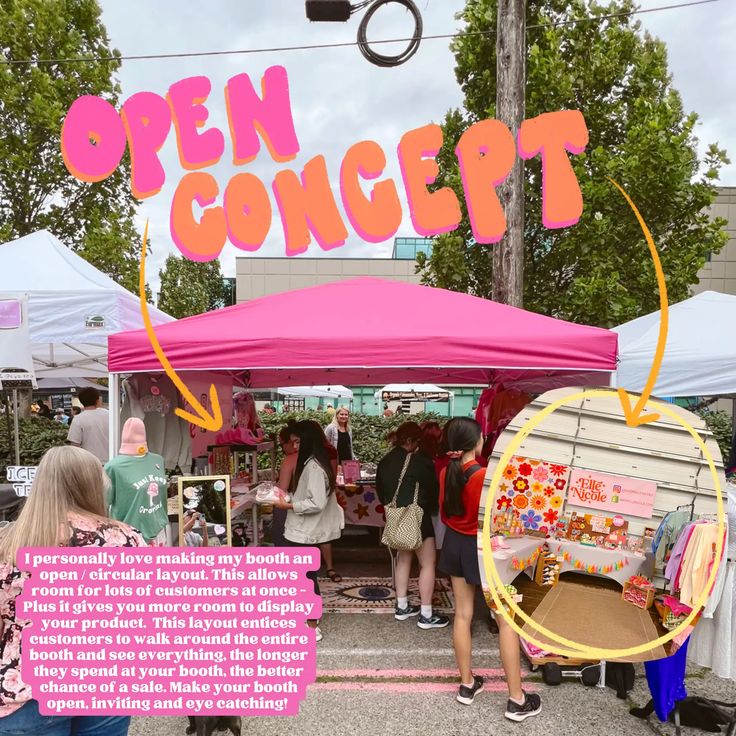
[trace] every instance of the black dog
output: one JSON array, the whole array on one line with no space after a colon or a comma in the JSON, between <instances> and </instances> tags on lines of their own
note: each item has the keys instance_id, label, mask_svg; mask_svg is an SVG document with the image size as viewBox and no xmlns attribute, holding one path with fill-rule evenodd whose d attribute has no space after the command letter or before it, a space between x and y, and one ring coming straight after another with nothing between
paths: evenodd
<instances>
[{"instance_id":1,"label":"black dog","mask_svg":"<svg viewBox=\"0 0 736 736\"><path fill-rule=\"evenodd\" d=\"M186 731L188 735L195 734L198 736L211 736L215 730L220 730L229 729L233 736L241 736L241 732L242 724L241 717L235 716L188 716L189 721L189 725Z\"/></svg>"}]
</instances>

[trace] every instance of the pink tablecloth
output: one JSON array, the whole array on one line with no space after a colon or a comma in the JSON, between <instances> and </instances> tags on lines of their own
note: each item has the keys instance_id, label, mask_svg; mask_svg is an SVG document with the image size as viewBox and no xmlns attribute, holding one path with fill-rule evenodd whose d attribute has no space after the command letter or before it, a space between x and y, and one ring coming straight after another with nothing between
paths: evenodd
<instances>
[{"instance_id":1,"label":"pink tablecloth","mask_svg":"<svg viewBox=\"0 0 736 736\"><path fill-rule=\"evenodd\" d=\"M385 523L383 509L374 486L370 485L362 485L354 489L347 489L339 486L336 492L337 500L344 510L346 524L364 526L383 527Z\"/></svg>"}]
</instances>

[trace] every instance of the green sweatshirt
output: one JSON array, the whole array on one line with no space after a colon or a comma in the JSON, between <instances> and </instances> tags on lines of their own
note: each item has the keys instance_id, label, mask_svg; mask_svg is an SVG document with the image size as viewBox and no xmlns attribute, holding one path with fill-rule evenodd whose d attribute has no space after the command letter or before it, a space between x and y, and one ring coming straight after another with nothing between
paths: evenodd
<instances>
[{"instance_id":1,"label":"green sweatshirt","mask_svg":"<svg viewBox=\"0 0 736 736\"><path fill-rule=\"evenodd\" d=\"M105 465L105 470L112 483L109 498L110 514L112 518L123 522L139 530L146 541L150 542L168 523L167 496L167 482L163 458L159 455L149 453L142 456L121 455L114 458Z\"/></svg>"}]
</instances>

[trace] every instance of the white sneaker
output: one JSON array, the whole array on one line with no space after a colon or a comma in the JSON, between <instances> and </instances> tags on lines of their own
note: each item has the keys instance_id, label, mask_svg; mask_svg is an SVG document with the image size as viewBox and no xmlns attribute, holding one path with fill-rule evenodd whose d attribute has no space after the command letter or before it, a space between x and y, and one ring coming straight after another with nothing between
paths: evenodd
<instances>
[{"instance_id":1,"label":"white sneaker","mask_svg":"<svg viewBox=\"0 0 736 736\"><path fill-rule=\"evenodd\" d=\"M315 630L316 638L316 642L320 642L323 638L323 635L319 626L318 626L313 630Z\"/></svg>"}]
</instances>

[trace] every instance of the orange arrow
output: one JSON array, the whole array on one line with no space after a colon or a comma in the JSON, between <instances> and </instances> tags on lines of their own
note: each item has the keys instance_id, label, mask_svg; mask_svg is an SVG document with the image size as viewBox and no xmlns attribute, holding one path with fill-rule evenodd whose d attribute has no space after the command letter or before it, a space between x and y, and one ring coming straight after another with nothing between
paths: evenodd
<instances>
[{"instance_id":1,"label":"orange arrow","mask_svg":"<svg viewBox=\"0 0 736 736\"><path fill-rule=\"evenodd\" d=\"M636 216L644 234L654 263L660 298L660 323L659 334L652 366L644 390L633 408L631 404L631 397L624 388L618 388L618 393L626 419L627 426L636 427L646 423L657 421L660 417L658 413L641 414L654 389L664 356L668 330L668 301L665 278L661 263L651 233L636 206L621 186L609 177L609 179L621 192Z\"/></svg>"},{"instance_id":2,"label":"orange arrow","mask_svg":"<svg viewBox=\"0 0 736 736\"><path fill-rule=\"evenodd\" d=\"M223 421L219 400L215 386L211 384L209 395L213 413L211 414L202 406L178 375L171 365L160 345L153 328L149 314L145 294L145 264L148 235L148 221L146 221L143 239L139 285L141 310L146 331L154 351L166 373L192 408L197 414L190 413L179 408L175 408L176 415L189 422L208 431L217 432L223 427Z\"/></svg>"}]
</instances>

